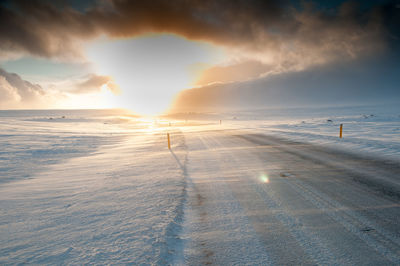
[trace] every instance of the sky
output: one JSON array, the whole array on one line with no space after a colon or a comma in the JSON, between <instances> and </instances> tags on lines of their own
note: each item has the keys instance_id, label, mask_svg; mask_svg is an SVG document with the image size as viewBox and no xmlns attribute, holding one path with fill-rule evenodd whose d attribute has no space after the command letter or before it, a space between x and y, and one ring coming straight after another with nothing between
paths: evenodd
<instances>
[{"instance_id":1,"label":"sky","mask_svg":"<svg viewBox=\"0 0 400 266\"><path fill-rule=\"evenodd\" d=\"M75 0L13 0L0 0L0 109L126 108L140 114L156 114L168 110L177 111L276 106L284 107L297 106L383 103L400 101L400 49L400 0L354 1L333 1L221 0L217 1L157 0L152 1L104 0L79 1Z\"/></svg>"}]
</instances>

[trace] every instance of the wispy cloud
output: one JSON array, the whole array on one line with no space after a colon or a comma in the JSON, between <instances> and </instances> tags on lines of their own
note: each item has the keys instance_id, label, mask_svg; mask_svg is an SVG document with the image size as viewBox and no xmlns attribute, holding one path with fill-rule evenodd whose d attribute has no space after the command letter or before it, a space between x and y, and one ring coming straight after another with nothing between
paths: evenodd
<instances>
[{"instance_id":1,"label":"wispy cloud","mask_svg":"<svg viewBox=\"0 0 400 266\"><path fill-rule=\"evenodd\" d=\"M93 74L90 74L82 81L77 82L72 86L76 88L74 88L70 91L68 92L73 93L79 94L88 93L93 93L100 92L103 86L104 87L109 90L113 93L115 94L119 94L120 93L120 89L118 85L113 81L112 77L106 76L101 76Z\"/></svg>"}]
</instances>

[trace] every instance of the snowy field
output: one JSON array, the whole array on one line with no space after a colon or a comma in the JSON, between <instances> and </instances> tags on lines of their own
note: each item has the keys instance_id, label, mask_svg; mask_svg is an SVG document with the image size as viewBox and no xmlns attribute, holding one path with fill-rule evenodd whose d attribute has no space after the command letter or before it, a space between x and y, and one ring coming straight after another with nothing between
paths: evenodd
<instances>
[{"instance_id":1,"label":"snowy field","mask_svg":"<svg viewBox=\"0 0 400 266\"><path fill-rule=\"evenodd\" d=\"M45 111L23 112L1 111L0 162L0 261L0 265L21 263L36 264L50 264L69 263L76 264L99 263L132 263L145 264L156 263L163 264L169 261L168 251L175 245L169 240L176 230L181 213L185 190L182 170L166 147L165 134L162 127L155 128L152 121L143 121L128 117L117 117L114 113L82 111ZM174 136L174 155L184 161L185 153L180 145L182 136L176 132Z\"/></svg>"},{"instance_id":2,"label":"snowy field","mask_svg":"<svg viewBox=\"0 0 400 266\"><path fill-rule=\"evenodd\" d=\"M341 107L331 108L317 108L277 109L241 112L237 113L224 114L227 123L237 128L247 129L265 134L278 136L298 141L322 145L332 148L360 154L360 153L376 157L377 156L396 160L400 160L400 103L399 105L377 106ZM340 124L343 124L343 138L339 139L339 132Z\"/></svg>"},{"instance_id":3,"label":"snowy field","mask_svg":"<svg viewBox=\"0 0 400 266\"><path fill-rule=\"evenodd\" d=\"M215 149L219 144L208 140L202 140L201 132L224 129L265 134L347 150L355 153L386 158L398 162L400 158L400 108L396 106L385 107L371 106L353 108L266 110L217 114L185 114L170 122L163 120L148 120L107 110L99 111L0 111L0 264L110 264L187 264L189 258L195 258L200 247L190 239L195 231L200 229L192 218L195 214L186 206L194 187L191 182L204 182L208 178L219 179L218 171L222 169L218 162L226 157L207 157L207 151ZM246 251L247 257L227 252L233 262L250 263L255 260L268 261L268 255L264 254L263 247L246 215L234 217L244 212L240 204L225 202L222 208L214 210L216 218L221 213L231 218L232 226L222 220L212 225L229 232L225 241L227 251L231 247ZM210 186L209 198L223 195L224 199L232 197L230 190L217 184ZM168 150L166 143L166 132L172 135L172 152ZM338 139L340 123L344 124L344 139ZM252 162L248 157L236 165ZM293 222L282 216L287 225ZM222 243L215 242L214 250Z\"/></svg>"}]
</instances>

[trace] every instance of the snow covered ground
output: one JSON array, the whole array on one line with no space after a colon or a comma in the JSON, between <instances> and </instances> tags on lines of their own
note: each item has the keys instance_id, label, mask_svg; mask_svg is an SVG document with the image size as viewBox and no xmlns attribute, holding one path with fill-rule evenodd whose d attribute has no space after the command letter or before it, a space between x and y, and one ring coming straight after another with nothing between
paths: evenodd
<instances>
[{"instance_id":1,"label":"snow covered ground","mask_svg":"<svg viewBox=\"0 0 400 266\"><path fill-rule=\"evenodd\" d=\"M123 119L112 116L97 117L85 111L71 113L59 112L55 114L43 113L23 114L19 112L6 116L2 111L0 145L1 149L0 192L0 265L21 263L38 264L138 263L136 264L169 263L171 249L175 246L174 240L179 228L185 194L185 184L183 171L176 162L176 158L185 159L182 134L174 132L174 156L167 150L165 135L162 127L155 128L152 121L143 121L127 118Z\"/></svg>"},{"instance_id":2,"label":"snow covered ground","mask_svg":"<svg viewBox=\"0 0 400 266\"><path fill-rule=\"evenodd\" d=\"M176 121L148 120L111 110L33 111L0 111L0 264L96 264L201 264L214 263L291 262L280 259L278 247L266 245L263 238L276 237L260 229L267 221L257 221L251 218L256 208L269 208L278 213L275 218L288 228L279 230L289 242L307 240L299 246L293 246L293 259L304 251L312 263L335 262L330 253L320 258L318 252L325 251L318 237L308 235L297 227L299 218L291 216L295 211L285 212L280 209L281 205L290 206L286 198L274 197L272 186L260 189L260 173L266 164L252 153L253 147L247 147L245 143L202 132L234 131L266 134L348 150L355 153L392 159L397 163L400 158L400 108L396 106L371 106L369 107L244 111L216 114L183 114ZM172 133L172 152L167 149L166 132ZM338 139L339 126L344 123L344 139ZM275 255L265 251L265 246L276 251ZM271 171L277 171L277 164L269 166ZM341 249L335 253L343 256L346 252ZM397 262L398 257L389 257L389 261ZM340 221L347 218L335 216ZM248 197L244 194L243 189L247 189Z\"/></svg>"},{"instance_id":3,"label":"snow covered ground","mask_svg":"<svg viewBox=\"0 0 400 266\"><path fill-rule=\"evenodd\" d=\"M221 116L225 124L235 128L247 129L265 134L278 136L298 141L322 145L335 149L344 150L358 154L365 154L397 160L400 160L400 104L398 105L388 105L324 108L303 108L281 109L271 109L226 113ZM340 124L343 124L343 138L339 139L339 130Z\"/></svg>"}]
</instances>

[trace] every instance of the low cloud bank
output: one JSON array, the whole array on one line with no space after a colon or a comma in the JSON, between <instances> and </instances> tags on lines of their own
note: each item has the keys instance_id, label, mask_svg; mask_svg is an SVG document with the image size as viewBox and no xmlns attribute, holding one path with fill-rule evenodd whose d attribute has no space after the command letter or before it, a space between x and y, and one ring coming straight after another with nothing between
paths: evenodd
<instances>
[{"instance_id":1,"label":"low cloud bank","mask_svg":"<svg viewBox=\"0 0 400 266\"><path fill-rule=\"evenodd\" d=\"M400 71L395 60L400 60L400 58L387 58L383 59L372 58L358 61L350 63L338 63L301 71L275 75L241 82L216 83L211 85L185 90L178 94L170 112L215 111L226 109L244 109L253 108L319 106L334 106L360 104L400 103L400 91L398 85L400 81Z\"/></svg>"},{"instance_id":2,"label":"low cloud bank","mask_svg":"<svg viewBox=\"0 0 400 266\"><path fill-rule=\"evenodd\" d=\"M25 80L17 74L8 72L1 68L0 69L0 109L18 109L22 108L26 109L45 108L59 108L64 102L73 101L73 97L84 94L98 94L104 88L115 94L119 94L119 88L110 77L91 74L80 79L70 81L69 84L64 83L61 85L50 85L49 88L44 88L38 84L35 84Z\"/></svg>"}]
</instances>

